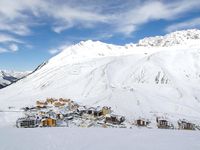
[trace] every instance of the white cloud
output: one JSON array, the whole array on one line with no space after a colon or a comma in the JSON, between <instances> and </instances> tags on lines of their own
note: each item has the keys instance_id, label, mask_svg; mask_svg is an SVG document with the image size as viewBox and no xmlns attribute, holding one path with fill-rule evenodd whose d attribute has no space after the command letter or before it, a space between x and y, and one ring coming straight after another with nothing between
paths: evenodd
<instances>
[{"instance_id":1,"label":"white cloud","mask_svg":"<svg viewBox=\"0 0 200 150\"><path fill-rule=\"evenodd\" d=\"M8 31L15 34L23 36L28 35L32 32L31 31L26 25L15 23L17 24L13 24L2 22L0 22L0 30L3 31Z\"/></svg>"},{"instance_id":2,"label":"white cloud","mask_svg":"<svg viewBox=\"0 0 200 150\"><path fill-rule=\"evenodd\" d=\"M185 29L194 28L200 27L200 18L193 18L195 19L187 20L187 21L174 24L171 25L166 28L167 33L168 32L172 32L173 31Z\"/></svg>"},{"instance_id":3,"label":"white cloud","mask_svg":"<svg viewBox=\"0 0 200 150\"><path fill-rule=\"evenodd\" d=\"M23 42L15 38L14 37L7 34L0 34L0 43L5 43L12 42L19 43L23 43Z\"/></svg>"},{"instance_id":4,"label":"white cloud","mask_svg":"<svg viewBox=\"0 0 200 150\"><path fill-rule=\"evenodd\" d=\"M10 44L12 45L9 45L9 49L13 52L15 52L19 50L18 45L14 44Z\"/></svg>"},{"instance_id":5,"label":"white cloud","mask_svg":"<svg viewBox=\"0 0 200 150\"><path fill-rule=\"evenodd\" d=\"M19 50L18 44L24 44L22 45L26 44L22 41L18 39L17 39L14 37L10 35L6 34L0 34L0 43L2 46L7 48L7 49L0 47L0 53L9 52L14 52Z\"/></svg>"},{"instance_id":6,"label":"white cloud","mask_svg":"<svg viewBox=\"0 0 200 150\"><path fill-rule=\"evenodd\" d=\"M108 21L108 17L96 11L95 12L95 8L92 8L85 5L80 5L78 1L76 6L74 6L74 2L69 0L67 1L55 0L51 1L45 0L14 0L16 1L1 0L0 3L0 14L2 18L0 20L0 30L5 30L10 32L13 33L21 35L27 35L31 33L30 26L32 26L36 23L32 19L33 15L37 18L44 19L47 17L54 20L52 25L55 32L60 32L64 30L77 25L80 26L84 27L88 27L88 23L90 26L94 23L100 22L104 23ZM24 13L24 12L28 12L29 13Z\"/></svg>"},{"instance_id":7,"label":"white cloud","mask_svg":"<svg viewBox=\"0 0 200 150\"><path fill-rule=\"evenodd\" d=\"M116 17L120 19L116 19L117 29L116 31L120 32L126 35L129 35L142 25L150 21L157 20L162 20L160 19L167 20L171 20L175 19L179 17L183 14L190 10L200 8L200 1L193 0L189 1L184 0L180 1L168 2L169 3L162 1L158 1L154 0L156 1L149 1L142 3L135 7L133 9L121 14L121 15Z\"/></svg>"},{"instance_id":8,"label":"white cloud","mask_svg":"<svg viewBox=\"0 0 200 150\"><path fill-rule=\"evenodd\" d=\"M172 1L160 0L117 0L112 0L108 1L104 0L50 0L13 0L15 1L7 0L0 0L0 31L6 31L23 36L31 34L31 28L38 23L46 23L45 20L50 20L50 25L53 30L58 33L73 27L82 28L98 28L97 25L102 24L107 25L108 29L107 32L112 33L121 33L125 35L129 35L139 28L142 25L150 21L163 19L164 20L168 20L175 19L182 16L185 13L191 10L200 9L200 0L176 0Z\"/></svg>"},{"instance_id":9,"label":"white cloud","mask_svg":"<svg viewBox=\"0 0 200 150\"><path fill-rule=\"evenodd\" d=\"M0 53L4 53L8 51L4 48L1 48L0 46Z\"/></svg>"}]
</instances>

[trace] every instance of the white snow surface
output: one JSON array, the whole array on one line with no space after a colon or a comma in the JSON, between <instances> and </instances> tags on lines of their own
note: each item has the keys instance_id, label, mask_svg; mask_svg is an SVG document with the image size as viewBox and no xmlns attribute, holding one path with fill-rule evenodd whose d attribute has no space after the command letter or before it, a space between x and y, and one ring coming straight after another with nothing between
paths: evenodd
<instances>
[{"instance_id":1,"label":"white snow surface","mask_svg":"<svg viewBox=\"0 0 200 150\"><path fill-rule=\"evenodd\" d=\"M82 104L95 106L102 105L111 106L114 111L119 114L124 115L129 119L134 119L140 117L148 118L150 119L156 115L166 116L172 120L182 119L184 118L196 122L200 122L200 43L200 30L186 30L168 34L172 42L176 36L185 38L177 38L174 40L179 40L179 44L165 45L161 44L153 46L146 46L139 44L128 44L124 46L120 46L108 44L97 41L91 41L81 42L75 45L68 47L59 54L51 59L43 66L30 75L14 84L0 90L0 110L6 110L10 107L20 108L26 106L34 105L37 100L43 100L49 97L58 98L70 98ZM2 115L1 119L7 122L18 116L6 114ZM182 43L180 39L184 39L184 44ZM6 119L3 119L5 115L7 115ZM194 35L195 38L189 38Z\"/></svg>"},{"instance_id":2,"label":"white snow surface","mask_svg":"<svg viewBox=\"0 0 200 150\"><path fill-rule=\"evenodd\" d=\"M150 129L152 130L144 129L109 129L91 128L87 129L75 128L50 128L28 129L4 128L0 130L0 149L3 150L66 150L122 150L131 150L135 149L140 150L199 150L200 148L200 141L199 143L200 136L199 132L187 131L165 130L160 130Z\"/></svg>"}]
</instances>

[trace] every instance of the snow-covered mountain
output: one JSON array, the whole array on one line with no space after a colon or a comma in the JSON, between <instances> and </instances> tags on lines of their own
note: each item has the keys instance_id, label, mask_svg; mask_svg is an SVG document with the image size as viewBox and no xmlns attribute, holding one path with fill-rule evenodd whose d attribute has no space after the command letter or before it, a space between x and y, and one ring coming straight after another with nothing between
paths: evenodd
<instances>
[{"instance_id":1,"label":"snow-covered mountain","mask_svg":"<svg viewBox=\"0 0 200 150\"><path fill-rule=\"evenodd\" d=\"M153 38L146 38L142 40L137 44L128 44L124 46L120 46L108 44L97 41L91 41L81 42L75 45L68 47L59 54L40 66L35 72L23 79L12 85L0 90L0 110L6 109L11 106L18 108L35 104L35 100L44 99L48 97L61 98L70 98L83 104L94 105L104 105L111 106L114 111L125 116L130 119L141 117L150 118L156 115L160 115L168 117L172 119L183 118L189 119L195 121L200 119L200 30L186 30L172 33L165 36L161 36Z\"/></svg>"},{"instance_id":2,"label":"snow-covered mountain","mask_svg":"<svg viewBox=\"0 0 200 150\"><path fill-rule=\"evenodd\" d=\"M187 45L189 44L190 46L194 44L198 44L198 40L200 40L200 30L194 29L190 29L192 30L188 30L178 31L168 34L164 36L162 36L148 37L141 40L139 42L137 45L138 46L143 46L158 47L163 46L161 47L166 47L178 45Z\"/></svg>"},{"instance_id":3,"label":"snow-covered mountain","mask_svg":"<svg viewBox=\"0 0 200 150\"><path fill-rule=\"evenodd\" d=\"M4 70L0 71L0 89L5 87L15 82L24 77L30 73L29 71L23 72L9 71Z\"/></svg>"}]
</instances>

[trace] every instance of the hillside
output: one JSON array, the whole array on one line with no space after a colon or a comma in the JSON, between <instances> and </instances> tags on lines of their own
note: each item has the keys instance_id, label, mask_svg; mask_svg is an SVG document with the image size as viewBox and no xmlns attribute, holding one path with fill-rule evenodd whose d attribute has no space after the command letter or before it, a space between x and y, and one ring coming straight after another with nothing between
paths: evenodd
<instances>
[{"instance_id":1,"label":"hillside","mask_svg":"<svg viewBox=\"0 0 200 150\"><path fill-rule=\"evenodd\" d=\"M181 31L169 34L170 40L172 44L168 45L164 44L155 44L166 37L159 37L160 40L156 40L151 46L147 46L140 41L138 44L128 44L124 46L120 46L108 44L97 41L91 41L81 42L75 45L69 47L56 56L49 60L30 75L14 84L5 88L0 90L0 110L5 110L12 106L16 108L33 105L36 100L43 99L48 97L61 98L70 98L80 103L97 106L98 105L103 105L111 106L113 110L120 114L124 115L129 119L141 117L150 118L150 119L156 115L161 115L170 118L172 121L178 118L185 118L194 121L200 121L200 43L200 38L191 38L200 32L199 30L189 30L185 31ZM147 38L144 41L153 41ZM184 44L182 43L180 39L184 39ZM9 122L9 117L5 120ZM172 38L174 37L183 37L181 38ZM176 44L172 41L178 41Z\"/></svg>"}]
</instances>

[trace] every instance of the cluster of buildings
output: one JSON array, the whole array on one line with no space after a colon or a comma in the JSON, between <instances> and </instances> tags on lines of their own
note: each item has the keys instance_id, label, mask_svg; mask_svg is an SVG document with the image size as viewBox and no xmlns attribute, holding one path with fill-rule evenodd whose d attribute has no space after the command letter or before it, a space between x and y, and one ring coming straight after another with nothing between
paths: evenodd
<instances>
[{"instance_id":1,"label":"cluster of buildings","mask_svg":"<svg viewBox=\"0 0 200 150\"><path fill-rule=\"evenodd\" d=\"M36 101L35 107L27 107L23 108L26 117L20 118L16 121L16 126L20 128L24 128L47 127L69 127L73 126L84 127L122 127L126 128L127 122L130 125L141 127L148 127L152 124L152 120L145 119L143 118L139 118L130 123L126 120L124 116L114 114L111 108L106 106L102 107L98 106L99 107L93 107L83 106L69 99L62 99L64 98L57 99L49 98L44 101ZM163 119L163 117L156 117L155 121L157 128L164 129L174 129L191 130L200 129L196 125L186 120L178 120L177 124L178 128L174 126L171 122L166 119Z\"/></svg>"},{"instance_id":2,"label":"cluster of buildings","mask_svg":"<svg viewBox=\"0 0 200 150\"><path fill-rule=\"evenodd\" d=\"M163 117L156 117L156 124L157 128L162 129L173 129L188 130L193 130L198 129L198 126L193 123L190 122L184 119L181 120L181 119L177 121L178 127L175 127L173 123L172 123L168 120L167 119L163 119ZM143 119L139 118L141 119L136 120L134 124L134 125L142 127L148 127L150 125L151 121L147 119Z\"/></svg>"},{"instance_id":3,"label":"cluster of buildings","mask_svg":"<svg viewBox=\"0 0 200 150\"><path fill-rule=\"evenodd\" d=\"M73 125L76 126L86 127L95 126L99 126L104 127L114 125L121 125L125 121L125 117L114 114L110 107L105 106L103 107L97 106L99 107L89 107L80 105L69 99L61 99L63 98L57 99L49 98L44 101L36 101L36 105L33 107L26 107L22 109L24 109L25 117L21 118L19 118L16 122L16 126L20 128L24 128L45 127L53 127L66 126L68 127Z\"/></svg>"}]
</instances>

